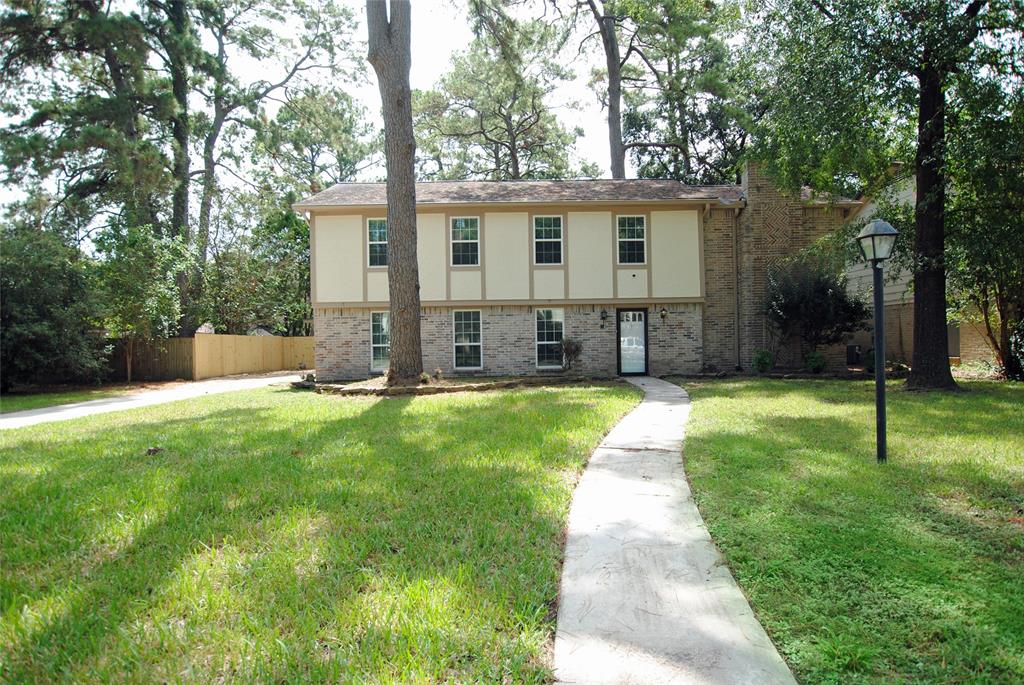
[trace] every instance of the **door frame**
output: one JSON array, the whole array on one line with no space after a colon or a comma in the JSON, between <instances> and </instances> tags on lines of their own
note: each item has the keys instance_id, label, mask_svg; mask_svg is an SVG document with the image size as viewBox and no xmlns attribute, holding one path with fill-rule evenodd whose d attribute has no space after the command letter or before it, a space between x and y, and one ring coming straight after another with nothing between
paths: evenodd
<instances>
[{"instance_id":1,"label":"door frame","mask_svg":"<svg viewBox=\"0 0 1024 685\"><path fill-rule=\"evenodd\" d=\"M649 308L639 307L631 308L616 308L616 347L617 369L618 375L623 376L641 376L648 375L649 367ZM620 314L625 312L642 312L644 315L644 370L641 372L622 372L621 327L621 321Z\"/></svg>"}]
</instances>

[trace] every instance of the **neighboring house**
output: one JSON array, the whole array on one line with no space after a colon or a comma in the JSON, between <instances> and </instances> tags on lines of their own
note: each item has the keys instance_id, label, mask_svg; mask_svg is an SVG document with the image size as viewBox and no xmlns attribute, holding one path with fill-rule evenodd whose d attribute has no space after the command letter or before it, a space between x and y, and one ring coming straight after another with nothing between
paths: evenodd
<instances>
[{"instance_id":1,"label":"neighboring house","mask_svg":"<svg viewBox=\"0 0 1024 685\"><path fill-rule=\"evenodd\" d=\"M913 290L913 274L904 269L895 269L886 264L886 269L883 293L885 307L886 355L889 359L909 363L913 356L914 301ZM994 356L983 329L983 324L975 322L952 322L947 325L948 346L951 359L964 362L984 361L993 362ZM849 265L846 271L848 292L859 295L873 311L872 287L873 281L870 265L865 262L856 262ZM912 205L916 200L914 178L903 180L893 200L898 203ZM859 347L861 360L873 344L871 328L865 331L860 331L849 338L848 345ZM878 206L874 200L869 199L851 216L851 221L866 220L876 217ZM855 351L851 350L850 361L854 361Z\"/></svg>"},{"instance_id":2,"label":"neighboring house","mask_svg":"<svg viewBox=\"0 0 1024 685\"><path fill-rule=\"evenodd\" d=\"M672 180L603 180L417 183L417 223L424 368L451 374L528 374L560 371L559 341L567 336L583 344L576 370L595 375L691 373L749 367L753 354L767 345L764 311L766 266L774 259L790 254L843 223L860 203L845 201L829 204L785 196L752 166L740 185L688 186ZM322 379L355 379L386 370L389 356L386 184L339 184L294 205L308 214L311 226L312 299L318 376Z\"/></svg>"}]
</instances>

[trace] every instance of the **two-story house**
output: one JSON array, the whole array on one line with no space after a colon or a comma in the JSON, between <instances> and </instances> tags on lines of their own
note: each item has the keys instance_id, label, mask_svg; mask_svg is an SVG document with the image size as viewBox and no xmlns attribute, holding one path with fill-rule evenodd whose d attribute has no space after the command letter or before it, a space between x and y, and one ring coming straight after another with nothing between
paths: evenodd
<instances>
[{"instance_id":1,"label":"two-story house","mask_svg":"<svg viewBox=\"0 0 1024 685\"><path fill-rule=\"evenodd\" d=\"M754 169L748 169L741 185L688 186L673 180L585 180L493 182L434 182L417 184L417 244L421 300L424 369L452 374L517 375L560 371L562 364L559 341L570 336L583 345L577 369L595 375L695 373L704 370L729 370L749 366L752 354L766 344L763 312L765 268L769 261L799 248L844 221L854 203L812 203L783 195ZM318 376L323 379L359 378L386 371L389 355L386 184L344 182L294 205L309 217L311 228L312 299Z\"/></svg>"}]
</instances>

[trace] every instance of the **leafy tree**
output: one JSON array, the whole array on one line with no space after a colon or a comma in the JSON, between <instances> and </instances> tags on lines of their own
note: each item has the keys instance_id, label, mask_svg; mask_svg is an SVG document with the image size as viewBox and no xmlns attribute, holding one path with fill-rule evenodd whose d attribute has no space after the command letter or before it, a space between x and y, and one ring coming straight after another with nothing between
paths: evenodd
<instances>
[{"instance_id":1,"label":"leafy tree","mask_svg":"<svg viewBox=\"0 0 1024 685\"><path fill-rule=\"evenodd\" d=\"M279 199L281 189L290 189L302 195L316 193L331 185L352 179L378 151L382 142L366 119L366 110L345 92L336 88L308 86L288 95L273 120L256 122L256 135L252 156L254 163L267 168L263 171L264 185Z\"/></svg>"},{"instance_id":2,"label":"leafy tree","mask_svg":"<svg viewBox=\"0 0 1024 685\"><path fill-rule=\"evenodd\" d=\"M803 356L807 358L821 346L839 343L849 334L862 328L869 312L865 303L848 293L844 276L825 261L808 256L801 256L772 265L768 270L766 315L777 336L777 342L786 342L796 338L800 339Z\"/></svg>"},{"instance_id":3,"label":"leafy tree","mask_svg":"<svg viewBox=\"0 0 1024 685\"><path fill-rule=\"evenodd\" d=\"M102 337L95 332L98 306L90 286L89 265L75 244L57 232L45 230L38 196L23 204L12 208L2 226L2 249L0 255L0 384L5 393L15 384L74 380L97 381L105 368L106 356Z\"/></svg>"},{"instance_id":4,"label":"leafy tree","mask_svg":"<svg viewBox=\"0 0 1024 685\"><path fill-rule=\"evenodd\" d=\"M770 108L758 129L760 155L794 188L806 182L820 189L846 191L883 186L893 160L912 163L917 184L914 237L915 340L913 366L907 385L918 388L955 388L948 364L945 288L947 106L956 75L977 72L990 63L1012 58L1013 51L1001 50L1008 36L1019 35L1022 14L1013 0L973 0L969 2L942 0L774 0L751 15L751 44L761 51L761 78L770 85Z\"/></svg>"},{"instance_id":5,"label":"leafy tree","mask_svg":"<svg viewBox=\"0 0 1024 685\"><path fill-rule=\"evenodd\" d=\"M570 77L570 72L557 64L551 47L557 39L554 29L541 22L532 22L520 26L510 46L519 58L511 64L493 41L475 40L467 51L453 58L451 71L442 78L435 90L414 94L414 120L420 151L418 162L421 177L430 178L485 178L493 180L512 180L597 175L598 171L593 165L573 170L569 152L582 130L567 131L560 123L548 102L556 85Z\"/></svg>"},{"instance_id":6,"label":"leafy tree","mask_svg":"<svg viewBox=\"0 0 1024 685\"><path fill-rule=\"evenodd\" d=\"M174 276L190 266L191 256L183 237L160 236L149 225L133 226L115 220L95 237L96 250L102 258L97 267L102 289L102 300L105 304L104 319L108 331L125 341L127 382L131 383L132 356L139 342L148 342L175 334L180 320L179 284Z\"/></svg>"},{"instance_id":7,"label":"leafy tree","mask_svg":"<svg viewBox=\"0 0 1024 685\"><path fill-rule=\"evenodd\" d=\"M257 325L283 335L309 335L312 314L310 301L309 224L288 207L295 199L294 194L284 197L285 206L274 209L249 233L238 235L223 244L215 244L206 272L206 287L200 305L203 321L211 323L217 332L245 334Z\"/></svg>"},{"instance_id":8,"label":"leafy tree","mask_svg":"<svg viewBox=\"0 0 1024 685\"><path fill-rule=\"evenodd\" d=\"M420 330L420 304L416 236L415 140L413 126L409 73L411 61L411 7L401 0L367 0L368 60L377 74L383 110L387 180L388 264L390 315L390 359L389 382L411 385L418 383L423 370Z\"/></svg>"},{"instance_id":9,"label":"leafy tree","mask_svg":"<svg viewBox=\"0 0 1024 685\"><path fill-rule=\"evenodd\" d=\"M127 221L148 223L162 229L161 197L170 191L172 180L163 142L163 131L152 122L165 120L173 106L168 96L154 88L148 67L151 51L146 30L138 16L110 9L100 2L13 2L0 17L0 38L3 42L2 78L3 111L11 122L0 134L4 182L13 186L52 181L57 190L49 215L52 222L63 223L66 210L87 207L93 214L122 213Z\"/></svg>"},{"instance_id":10,"label":"leafy tree","mask_svg":"<svg viewBox=\"0 0 1024 685\"><path fill-rule=\"evenodd\" d=\"M622 61L625 65L622 79L625 86L623 125L624 149L632 155L639 177L674 178L690 183L718 183L732 181L738 169L739 158L746 144L745 111L732 101L738 96L728 81L741 77L743 65L727 44L735 32L740 10L732 2L710 3L688 0L661 0L657 2L621 0L618 6L633 27ZM631 67L625 63L635 54Z\"/></svg>"},{"instance_id":11,"label":"leafy tree","mask_svg":"<svg viewBox=\"0 0 1024 685\"><path fill-rule=\"evenodd\" d=\"M955 112L955 125L948 152L950 181L946 264L949 271L950 301L959 318L980 321L998 362L1008 378L1024 380L1024 242L1020 235L1024 205L1024 87L1011 79L987 78L959 84L960 105Z\"/></svg>"}]
</instances>

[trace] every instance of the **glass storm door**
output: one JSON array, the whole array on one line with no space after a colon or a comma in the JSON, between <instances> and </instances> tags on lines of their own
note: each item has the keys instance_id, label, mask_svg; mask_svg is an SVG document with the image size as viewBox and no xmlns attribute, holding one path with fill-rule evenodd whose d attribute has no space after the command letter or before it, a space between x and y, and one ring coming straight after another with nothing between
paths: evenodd
<instances>
[{"instance_id":1,"label":"glass storm door","mask_svg":"<svg viewBox=\"0 0 1024 685\"><path fill-rule=\"evenodd\" d=\"M647 373L646 362L646 329L645 320L646 312L642 310L619 310L618 315L619 339L619 358L620 374L643 374Z\"/></svg>"}]
</instances>

